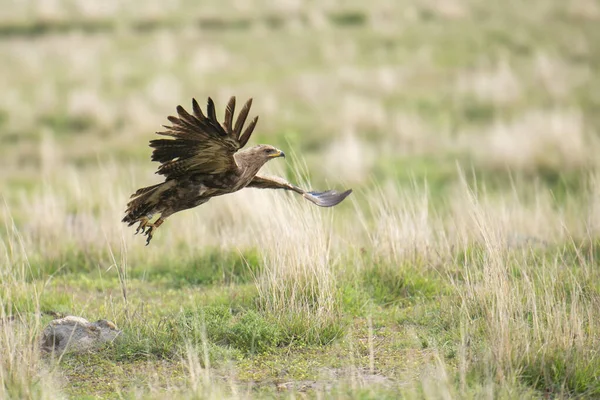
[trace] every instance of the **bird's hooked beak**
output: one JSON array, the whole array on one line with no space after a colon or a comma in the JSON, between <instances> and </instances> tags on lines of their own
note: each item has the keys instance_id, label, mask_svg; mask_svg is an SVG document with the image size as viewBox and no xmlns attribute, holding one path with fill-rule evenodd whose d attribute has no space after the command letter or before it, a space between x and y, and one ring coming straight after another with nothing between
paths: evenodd
<instances>
[{"instance_id":1,"label":"bird's hooked beak","mask_svg":"<svg viewBox=\"0 0 600 400\"><path fill-rule=\"evenodd\" d=\"M281 157L285 158L285 153L283 151L279 150L276 152L271 154L270 157L271 158L276 158Z\"/></svg>"}]
</instances>

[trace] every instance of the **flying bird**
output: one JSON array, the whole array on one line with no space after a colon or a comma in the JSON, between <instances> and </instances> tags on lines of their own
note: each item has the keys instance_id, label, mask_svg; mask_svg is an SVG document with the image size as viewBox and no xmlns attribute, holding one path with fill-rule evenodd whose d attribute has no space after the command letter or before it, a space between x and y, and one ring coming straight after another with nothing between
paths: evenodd
<instances>
[{"instance_id":1,"label":"flying bird","mask_svg":"<svg viewBox=\"0 0 600 400\"><path fill-rule=\"evenodd\" d=\"M253 99L248 100L242 108L234 125L235 97L231 97L227 105L222 123L218 122L213 101L209 96L207 106L206 115L204 115L196 100L192 100L193 114L188 113L182 106L177 106L178 117L168 116L172 126L164 126L166 131L155 133L172 138L151 140L150 145L153 149L151 160L161 162L156 173L165 176L164 182L137 190L131 197L122 220L130 226L138 223L136 234L140 232L148 237L145 245L149 244L156 230L172 214L204 204L214 197L231 193L246 188L279 189L290 190L299 194L311 202L322 207L329 207L337 205L351 193L352 188L341 193L334 190L321 192L305 190L278 177L268 177L256 175L263 165L274 158L285 157L284 152L270 145L260 144L243 150L256 126L259 117L255 117L244 129ZM155 215L160 215L156 221L150 222Z\"/></svg>"}]
</instances>

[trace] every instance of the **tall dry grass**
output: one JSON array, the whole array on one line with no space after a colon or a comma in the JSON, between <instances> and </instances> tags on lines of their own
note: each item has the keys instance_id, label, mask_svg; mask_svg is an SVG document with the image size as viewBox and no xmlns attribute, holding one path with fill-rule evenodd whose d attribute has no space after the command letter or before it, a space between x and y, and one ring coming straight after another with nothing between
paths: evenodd
<instances>
[{"instance_id":1,"label":"tall dry grass","mask_svg":"<svg viewBox=\"0 0 600 400\"><path fill-rule=\"evenodd\" d=\"M497 382L511 382L521 379L536 387L565 395L576 391L597 395L598 387L591 384L599 360L594 350L597 346L598 294L588 289L596 278L593 272L592 239L587 236L586 207L576 206L566 210L558 210L550 204L548 193L537 192L534 203L526 204L515 195L507 201L494 201L463 184L463 201L459 204L464 233L468 238L458 265L462 268L462 280L453 282L456 293L462 300L461 317L466 327L465 336L474 341L482 328L490 356L490 367Z\"/></svg>"},{"instance_id":2,"label":"tall dry grass","mask_svg":"<svg viewBox=\"0 0 600 400\"><path fill-rule=\"evenodd\" d=\"M32 272L28 259L28 255L20 234L13 224L7 223L4 235L0 236L0 399L55 399L62 398L60 391L59 378L51 362L42 359L39 338L39 334L43 328L40 316L40 297L43 285L31 284ZM5 218L11 222L10 215L5 208Z\"/></svg>"},{"instance_id":3,"label":"tall dry grass","mask_svg":"<svg viewBox=\"0 0 600 400\"><path fill-rule=\"evenodd\" d=\"M266 310L275 314L280 321L286 324L304 324L315 329L317 335L322 328L335 321L339 314L339 308L336 302L335 268L339 260L332 222L332 212L320 210L309 204L298 204L296 198L287 197L273 202L270 214L271 221L256 234L256 247L262 250L263 270L257 282L262 303Z\"/></svg>"},{"instance_id":4,"label":"tall dry grass","mask_svg":"<svg viewBox=\"0 0 600 400\"><path fill-rule=\"evenodd\" d=\"M38 334L43 327L39 319L28 316L18 317L14 319L10 318L3 312L0 319L0 397L4 399L55 399L62 398L60 390L59 377L52 369L51 365L41 358L38 338Z\"/></svg>"}]
</instances>

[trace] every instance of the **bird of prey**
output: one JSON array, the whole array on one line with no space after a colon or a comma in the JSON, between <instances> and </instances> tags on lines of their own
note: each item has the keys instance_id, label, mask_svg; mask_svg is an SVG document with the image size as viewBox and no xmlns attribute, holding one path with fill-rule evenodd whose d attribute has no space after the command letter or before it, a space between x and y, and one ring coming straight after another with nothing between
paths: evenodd
<instances>
[{"instance_id":1,"label":"bird of prey","mask_svg":"<svg viewBox=\"0 0 600 400\"><path fill-rule=\"evenodd\" d=\"M154 148L151 159L161 163L156 173L165 176L164 182L137 190L131 197L122 221L130 226L139 222L136 233L141 232L147 236L146 246L149 244L157 228L172 214L195 207L207 202L213 197L235 192L244 188L284 189L294 191L318 206L328 207L337 205L351 193L351 189L341 192L330 190L322 192L305 190L277 177L266 177L257 175L262 166L269 160L285 156L284 152L270 145L261 144L242 150L248 141L258 121L256 116L244 130L244 126L250 110L252 99L248 100L242 108L234 124L235 97L231 97L227 105L222 123L218 122L213 101L209 96L207 106L207 112L205 116L194 98L192 102L193 114L188 113L182 106L177 106L178 117L168 116L172 126L164 126L166 131L156 133L173 139L152 139L149 146ZM154 215L161 215L155 222L151 222Z\"/></svg>"}]
</instances>

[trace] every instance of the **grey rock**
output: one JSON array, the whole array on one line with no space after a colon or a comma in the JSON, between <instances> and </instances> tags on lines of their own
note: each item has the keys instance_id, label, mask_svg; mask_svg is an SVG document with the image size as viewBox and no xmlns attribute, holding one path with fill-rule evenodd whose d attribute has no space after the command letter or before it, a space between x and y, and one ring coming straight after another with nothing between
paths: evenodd
<instances>
[{"instance_id":1,"label":"grey rock","mask_svg":"<svg viewBox=\"0 0 600 400\"><path fill-rule=\"evenodd\" d=\"M40 339L42 351L59 355L68 352L80 353L96 349L101 345L105 343L114 341L121 333L114 323L106 320L99 320L95 322L90 322L82 317L70 316L53 320L43 331Z\"/></svg>"}]
</instances>

